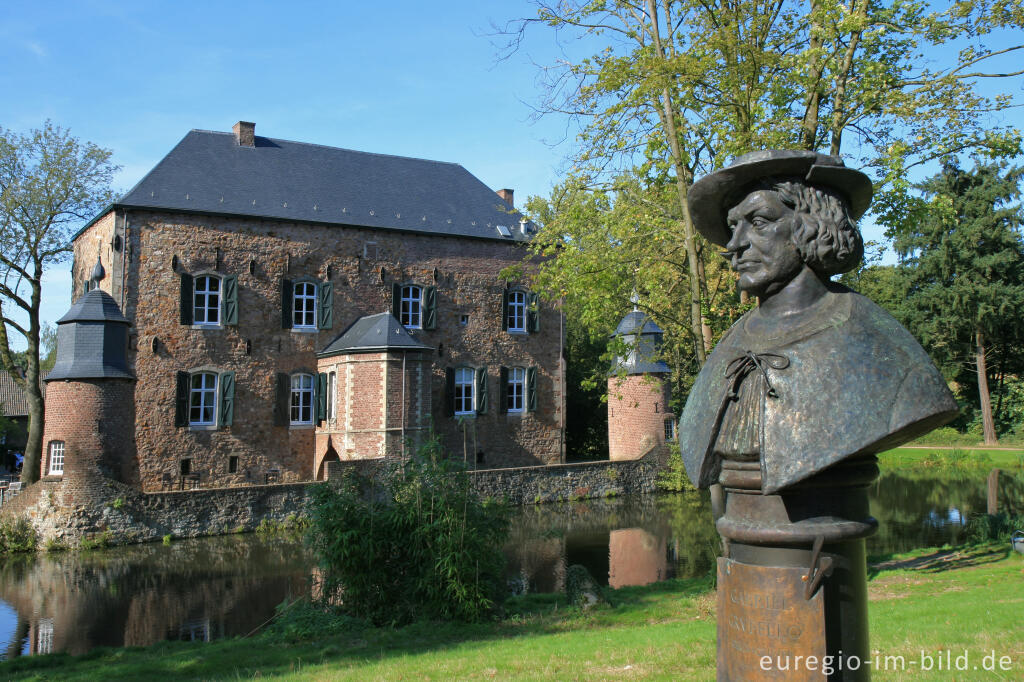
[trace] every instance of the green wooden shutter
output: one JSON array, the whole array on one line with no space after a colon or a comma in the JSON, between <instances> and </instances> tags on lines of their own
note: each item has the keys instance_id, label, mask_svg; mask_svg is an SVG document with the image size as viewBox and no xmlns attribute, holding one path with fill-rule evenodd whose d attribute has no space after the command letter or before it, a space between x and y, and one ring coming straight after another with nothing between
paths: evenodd
<instances>
[{"instance_id":1,"label":"green wooden shutter","mask_svg":"<svg viewBox=\"0 0 1024 682\"><path fill-rule=\"evenodd\" d=\"M526 371L526 411L533 412L537 410L537 372L536 367L529 367Z\"/></svg>"},{"instance_id":2,"label":"green wooden shutter","mask_svg":"<svg viewBox=\"0 0 1024 682\"><path fill-rule=\"evenodd\" d=\"M218 426L231 426L233 421L235 386L235 373L230 371L219 374L220 408L218 418Z\"/></svg>"},{"instance_id":3,"label":"green wooden shutter","mask_svg":"<svg viewBox=\"0 0 1024 682\"><path fill-rule=\"evenodd\" d=\"M194 304L193 297L193 280L192 276L186 273L180 273L180 323L183 325L189 325L193 324L193 308Z\"/></svg>"},{"instance_id":4,"label":"green wooden shutter","mask_svg":"<svg viewBox=\"0 0 1024 682\"><path fill-rule=\"evenodd\" d=\"M331 329L333 326L333 286L331 282L326 281L318 283L318 308L317 312L319 329Z\"/></svg>"},{"instance_id":5,"label":"green wooden shutter","mask_svg":"<svg viewBox=\"0 0 1024 682\"><path fill-rule=\"evenodd\" d=\"M502 366L499 371L500 378L499 381L499 391L497 401L497 413L507 413L508 397L509 368Z\"/></svg>"},{"instance_id":6,"label":"green wooden shutter","mask_svg":"<svg viewBox=\"0 0 1024 682\"><path fill-rule=\"evenodd\" d=\"M507 331L508 327L508 315L509 299L510 293L507 288L503 290L503 294L501 312L501 327L503 331Z\"/></svg>"},{"instance_id":7,"label":"green wooden shutter","mask_svg":"<svg viewBox=\"0 0 1024 682\"><path fill-rule=\"evenodd\" d=\"M476 368L476 413L479 415L486 414L488 407L488 396L487 367Z\"/></svg>"},{"instance_id":8,"label":"green wooden shutter","mask_svg":"<svg viewBox=\"0 0 1024 682\"><path fill-rule=\"evenodd\" d=\"M433 330L437 328L437 290L435 286L428 286L423 288L423 328L426 330Z\"/></svg>"},{"instance_id":9,"label":"green wooden shutter","mask_svg":"<svg viewBox=\"0 0 1024 682\"><path fill-rule=\"evenodd\" d=\"M318 426L327 419L327 415L326 405L327 399L327 373L318 373L316 379L315 393L316 413L316 420Z\"/></svg>"},{"instance_id":10,"label":"green wooden shutter","mask_svg":"<svg viewBox=\"0 0 1024 682\"><path fill-rule=\"evenodd\" d=\"M237 276L231 275L222 278L222 314L223 324L228 325L238 325L238 299Z\"/></svg>"},{"instance_id":11,"label":"green wooden shutter","mask_svg":"<svg viewBox=\"0 0 1024 682\"><path fill-rule=\"evenodd\" d=\"M529 293L527 299L528 303L527 316L527 330L532 333L540 331L539 298L536 293Z\"/></svg>"},{"instance_id":12,"label":"green wooden shutter","mask_svg":"<svg viewBox=\"0 0 1024 682\"><path fill-rule=\"evenodd\" d=\"M294 289L292 281L285 279L282 282L282 295L281 299L282 321L282 328L287 329L291 329L293 325L292 312Z\"/></svg>"},{"instance_id":13,"label":"green wooden shutter","mask_svg":"<svg viewBox=\"0 0 1024 682\"><path fill-rule=\"evenodd\" d=\"M401 322L401 285L397 283L392 283L392 315Z\"/></svg>"},{"instance_id":14,"label":"green wooden shutter","mask_svg":"<svg viewBox=\"0 0 1024 682\"><path fill-rule=\"evenodd\" d=\"M455 391L454 368L445 368L445 394L444 399L445 415L449 417L454 416L455 406Z\"/></svg>"},{"instance_id":15,"label":"green wooden shutter","mask_svg":"<svg viewBox=\"0 0 1024 682\"><path fill-rule=\"evenodd\" d=\"M179 371L176 375L175 426L180 427L188 426L189 417L190 373Z\"/></svg>"},{"instance_id":16,"label":"green wooden shutter","mask_svg":"<svg viewBox=\"0 0 1024 682\"><path fill-rule=\"evenodd\" d=\"M280 372L276 374L276 384L274 410L274 424L277 426L288 426L290 422L291 379L289 374Z\"/></svg>"}]
</instances>

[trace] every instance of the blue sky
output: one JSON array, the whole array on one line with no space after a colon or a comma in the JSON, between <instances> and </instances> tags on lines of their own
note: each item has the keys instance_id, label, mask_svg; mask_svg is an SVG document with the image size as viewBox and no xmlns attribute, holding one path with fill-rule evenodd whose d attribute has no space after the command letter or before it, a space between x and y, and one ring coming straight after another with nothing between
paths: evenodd
<instances>
[{"instance_id":1,"label":"blue sky","mask_svg":"<svg viewBox=\"0 0 1024 682\"><path fill-rule=\"evenodd\" d=\"M524 51L500 63L488 34L493 24L533 13L527 0L429 2L396 0L387 3L279 1L226 2L78 0L73 2L4 0L0 12L0 126L25 132L51 118L76 136L113 150L115 162L122 166L115 183L118 190L128 190L192 128L225 131L238 119L254 121L259 135L383 153L458 162L492 188L515 188L517 205L533 194L548 194L568 147L549 144L566 139L565 121L550 118L534 124L528 103L537 101L536 63L550 63L558 56L550 39L537 31ZM70 278L67 268L56 268L44 279L43 321L54 322L70 306ZM1014 95L1021 96L1021 81L1014 82Z\"/></svg>"}]
</instances>

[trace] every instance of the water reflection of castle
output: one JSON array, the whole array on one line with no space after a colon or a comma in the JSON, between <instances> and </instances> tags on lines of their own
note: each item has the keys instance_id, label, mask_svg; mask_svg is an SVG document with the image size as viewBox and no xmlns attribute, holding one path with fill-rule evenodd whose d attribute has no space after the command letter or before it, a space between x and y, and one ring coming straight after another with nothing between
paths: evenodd
<instances>
[{"instance_id":1,"label":"water reflection of castle","mask_svg":"<svg viewBox=\"0 0 1024 682\"><path fill-rule=\"evenodd\" d=\"M80 654L98 646L145 646L164 640L209 641L220 637L247 634L267 620L282 601L300 596L307 590L308 562L297 546L274 549L245 537L246 542L230 542L237 538L225 538L223 543L206 540L199 551L185 542L169 546L144 545L104 552L42 555L0 565L0 597L16 611L18 619L0 634L7 642L6 657L57 652ZM248 564L250 570L238 570Z\"/></svg>"}]
</instances>

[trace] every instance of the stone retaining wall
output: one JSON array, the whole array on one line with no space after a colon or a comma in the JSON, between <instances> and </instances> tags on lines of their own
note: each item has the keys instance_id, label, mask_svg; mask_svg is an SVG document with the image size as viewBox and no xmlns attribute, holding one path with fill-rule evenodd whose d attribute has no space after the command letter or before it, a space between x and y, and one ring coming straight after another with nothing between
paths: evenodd
<instances>
[{"instance_id":1,"label":"stone retaining wall","mask_svg":"<svg viewBox=\"0 0 1024 682\"><path fill-rule=\"evenodd\" d=\"M177 538L194 537L253 531L264 521L281 521L304 512L311 483L293 483L146 493L104 477L95 476L89 479L87 502L77 498L74 504L64 504L59 481L41 481L4 505L0 514L5 517L24 517L36 528L41 544L56 542L71 546L99 538L110 544L129 544L159 540L168 535ZM658 448L636 461L598 462L474 471L470 472L471 480L483 496L504 499L514 505L636 494L652 491L667 449ZM358 468L364 473L374 473L378 468L372 461L333 463L329 473L332 479L345 469Z\"/></svg>"}]
</instances>

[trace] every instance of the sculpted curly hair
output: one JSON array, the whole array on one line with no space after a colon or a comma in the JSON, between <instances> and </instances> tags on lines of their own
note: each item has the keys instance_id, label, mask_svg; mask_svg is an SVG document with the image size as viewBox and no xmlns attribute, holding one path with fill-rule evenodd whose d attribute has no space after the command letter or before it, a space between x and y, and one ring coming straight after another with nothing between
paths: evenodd
<instances>
[{"instance_id":1,"label":"sculpted curly hair","mask_svg":"<svg viewBox=\"0 0 1024 682\"><path fill-rule=\"evenodd\" d=\"M785 178L775 177L766 179L746 191L768 190L775 192L781 202L795 211L797 222L794 231L793 238L804 261L812 270L822 276L827 277L852 270L861 262L864 247L862 237L856 223L850 216L846 199L833 190L809 185L799 178Z\"/></svg>"}]
</instances>

